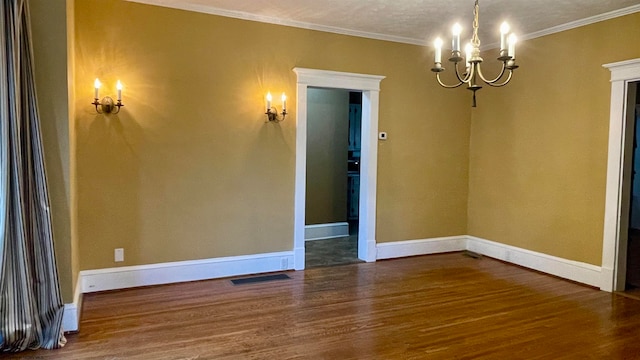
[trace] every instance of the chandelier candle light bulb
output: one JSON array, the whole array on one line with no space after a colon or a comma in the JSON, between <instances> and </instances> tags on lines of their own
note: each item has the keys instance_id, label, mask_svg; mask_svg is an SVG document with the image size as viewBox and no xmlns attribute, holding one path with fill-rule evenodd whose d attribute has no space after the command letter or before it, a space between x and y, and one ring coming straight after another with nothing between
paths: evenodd
<instances>
[{"instance_id":1,"label":"chandelier candle light bulb","mask_svg":"<svg viewBox=\"0 0 640 360\"><path fill-rule=\"evenodd\" d=\"M455 23L452 29L453 36L452 41L452 50L453 52L458 51L459 53L460 49L460 36L462 29L460 25L461 24Z\"/></svg>"},{"instance_id":2,"label":"chandelier candle light bulb","mask_svg":"<svg viewBox=\"0 0 640 360\"><path fill-rule=\"evenodd\" d=\"M442 51L442 47L443 43L442 39L438 37L434 42L435 52L435 63L441 63Z\"/></svg>"},{"instance_id":3,"label":"chandelier candle light bulb","mask_svg":"<svg viewBox=\"0 0 640 360\"><path fill-rule=\"evenodd\" d=\"M501 25L500 29L501 37L501 41L500 50L503 51L507 49L507 37L510 31L510 27L507 22L503 22Z\"/></svg>"},{"instance_id":4,"label":"chandelier candle light bulb","mask_svg":"<svg viewBox=\"0 0 640 360\"><path fill-rule=\"evenodd\" d=\"M462 30L461 26L457 23L452 27L452 44L451 57L447 60L454 64L454 73L458 83L452 85L448 85L442 82L439 74L445 70L441 63L442 51L442 40L438 37L434 42L435 53L434 60L434 65L430 70L436 74L436 80L442 87L449 88L456 88L466 83L468 89L473 92L473 101L472 106L476 108L476 91L482 88L480 81L492 87L501 87L506 85L511 80L514 70L519 67L515 63L515 50L516 38L514 34L510 32L510 27L505 21L500 27L500 48L497 60L502 62L502 68L497 76L493 79L485 78L481 70L481 63L484 61L480 55L480 40L478 36L479 20L479 0L475 0L473 15L473 30L470 43L465 46L465 55L466 71L462 74L458 68L458 64L464 60L460 55L460 35Z\"/></svg>"},{"instance_id":5,"label":"chandelier candle light bulb","mask_svg":"<svg viewBox=\"0 0 640 360\"><path fill-rule=\"evenodd\" d=\"M467 71L470 67L471 61L473 54L473 47L471 43L467 43L465 46L466 65L467 69Z\"/></svg>"},{"instance_id":6,"label":"chandelier candle light bulb","mask_svg":"<svg viewBox=\"0 0 640 360\"><path fill-rule=\"evenodd\" d=\"M512 60L515 60L515 45L517 41L517 38L515 34L510 34L508 38L508 56L511 57Z\"/></svg>"}]
</instances>

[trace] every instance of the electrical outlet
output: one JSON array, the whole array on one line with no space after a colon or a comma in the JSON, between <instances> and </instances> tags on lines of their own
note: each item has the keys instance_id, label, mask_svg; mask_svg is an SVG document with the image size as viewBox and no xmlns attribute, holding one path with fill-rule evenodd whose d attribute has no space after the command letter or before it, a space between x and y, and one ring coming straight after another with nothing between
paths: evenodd
<instances>
[{"instance_id":1,"label":"electrical outlet","mask_svg":"<svg viewBox=\"0 0 640 360\"><path fill-rule=\"evenodd\" d=\"M114 251L114 261L117 262L123 262L124 260L124 249L122 248L116 248Z\"/></svg>"},{"instance_id":2,"label":"electrical outlet","mask_svg":"<svg viewBox=\"0 0 640 360\"><path fill-rule=\"evenodd\" d=\"M288 267L288 259L286 257L282 257L284 258L281 258L281 270L286 270Z\"/></svg>"}]
</instances>

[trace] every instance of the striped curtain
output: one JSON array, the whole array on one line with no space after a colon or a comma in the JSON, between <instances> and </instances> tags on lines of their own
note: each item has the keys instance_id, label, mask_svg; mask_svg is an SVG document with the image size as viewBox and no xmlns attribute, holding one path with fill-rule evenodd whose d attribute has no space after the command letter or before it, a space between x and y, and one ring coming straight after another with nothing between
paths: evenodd
<instances>
[{"instance_id":1,"label":"striped curtain","mask_svg":"<svg viewBox=\"0 0 640 360\"><path fill-rule=\"evenodd\" d=\"M4 352L40 348L56 348L64 345L65 341L61 327L64 308L60 293L54 253L49 204L33 72L30 26L27 0L2 0L0 7L0 108L1 129L0 136L0 349Z\"/></svg>"}]
</instances>

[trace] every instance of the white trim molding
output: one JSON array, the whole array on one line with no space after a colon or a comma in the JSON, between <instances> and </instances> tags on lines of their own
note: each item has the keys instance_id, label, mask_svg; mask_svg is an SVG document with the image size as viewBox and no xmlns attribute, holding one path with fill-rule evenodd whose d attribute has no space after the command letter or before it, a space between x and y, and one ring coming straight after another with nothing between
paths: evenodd
<instances>
[{"instance_id":1,"label":"white trim molding","mask_svg":"<svg viewBox=\"0 0 640 360\"><path fill-rule=\"evenodd\" d=\"M392 242L382 243L377 244L377 260L423 255L450 252L462 251L466 249L466 236L453 236L451 237L444 237L412 240Z\"/></svg>"},{"instance_id":2,"label":"white trim molding","mask_svg":"<svg viewBox=\"0 0 640 360\"><path fill-rule=\"evenodd\" d=\"M479 254L556 276L573 281L596 287L601 287L602 269L594 265L553 256L475 237L466 235L391 242L377 244L377 259L385 259L468 250Z\"/></svg>"},{"instance_id":3,"label":"white trim molding","mask_svg":"<svg viewBox=\"0 0 640 360\"><path fill-rule=\"evenodd\" d=\"M64 304L64 311L62 323L62 327L64 332L75 332L79 330L80 317L82 305L82 295L81 276L79 273L75 286L73 302Z\"/></svg>"},{"instance_id":4,"label":"white trim molding","mask_svg":"<svg viewBox=\"0 0 640 360\"><path fill-rule=\"evenodd\" d=\"M134 266L80 271L74 302L70 304L65 304L64 331L77 331L79 323L82 293L86 293L135 287L213 279L234 276L273 272L293 269L294 260L293 251L262 254ZM599 286L604 290L602 283L604 269L594 265L561 258L467 235L367 244L373 248L369 250L379 260L468 250L483 255L591 286Z\"/></svg>"},{"instance_id":5,"label":"white trim molding","mask_svg":"<svg viewBox=\"0 0 640 360\"><path fill-rule=\"evenodd\" d=\"M525 40L532 39L565 31L596 23L639 12L640 12L640 5L633 5L628 7L620 9L574 21L531 33L520 36L520 40Z\"/></svg>"},{"instance_id":6,"label":"white trim molding","mask_svg":"<svg viewBox=\"0 0 640 360\"><path fill-rule=\"evenodd\" d=\"M238 19L318 31L365 38L424 46L426 42L424 38L416 38L371 32L299 21L234 10L223 9L212 6L189 3L185 1L175 2L168 2L165 0L127 0L127 1L196 12ZM574 21L520 36L521 40L531 39L564 31L634 13L640 11L640 5L633 5L626 8L616 10L586 18ZM500 43L493 43L483 47L491 49L497 47Z\"/></svg>"},{"instance_id":7,"label":"white trim molding","mask_svg":"<svg viewBox=\"0 0 640 360\"><path fill-rule=\"evenodd\" d=\"M508 245L491 241L473 236L468 236L466 248L467 250L500 260L570 280L596 287L601 286L601 268L594 265L566 259Z\"/></svg>"},{"instance_id":8,"label":"white trim molding","mask_svg":"<svg viewBox=\"0 0 640 360\"><path fill-rule=\"evenodd\" d=\"M240 11L224 9L211 6L187 3L188 2L167 2L160 0L127 0L127 1L151 5L161 6L171 8L196 12L238 19L291 27L337 34L358 37L401 43L425 46L425 39L413 38L394 35L371 32L326 25L305 22Z\"/></svg>"},{"instance_id":9,"label":"white trim molding","mask_svg":"<svg viewBox=\"0 0 640 360\"><path fill-rule=\"evenodd\" d=\"M296 152L295 169L294 214L294 268L299 271L305 268L305 215L306 191L307 124L307 87L317 87L343 89L362 92L362 110L360 178L358 245L358 257L362 260L369 262L375 261L376 196L377 180L378 122L380 83L385 76L341 72L302 68L297 67L292 70L297 74Z\"/></svg>"},{"instance_id":10,"label":"white trim molding","mask_svg":"<svg viewBox=\"0 0 640 360\"><path fill-rule=\"evenodd\" d=\"M305 225L305 241L311 241L327 239L345 237L349 236L349 226L348 222L338 222L336 223L315 224L309 225Z\"/></svg>"},{"instance_id":11,"label":"white trim molding","mask_svg":"<svg viewBox=\"0 0 640 360\"><path fill-rule=\"evenodd\" d=\"M213 279L234 276L273 272L293 269L293 252L281 252L197 260L122 267L93 270L85 270L80 272L82 280L82 292L86 293L109 290L154 285Z\"/></svg>"},{"instance_id":12,"label":"white trim molding","mask_svg":"<svg viewBox=\"0 0 640 360\"><path fill-rule=\"evenodd\" d=\"M602 268L602 281L601 289L607 291L624 291L626 271L626 236L619 236L624 222L623 203L624 163L630 159L625 159L625 144L627 140L627 123L626 119L627 107L627 94L629 82L640 81L640 59L619 62L602 65L611 71L611 96L609 130L608 154L603 241Z\"/></svg>"}]
</instances>

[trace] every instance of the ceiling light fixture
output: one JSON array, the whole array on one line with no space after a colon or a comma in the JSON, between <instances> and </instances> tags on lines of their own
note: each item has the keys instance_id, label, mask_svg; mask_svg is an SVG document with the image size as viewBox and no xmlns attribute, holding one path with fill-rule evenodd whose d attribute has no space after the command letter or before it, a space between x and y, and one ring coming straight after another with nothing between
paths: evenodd
<instances>
[{"instance_id":1,"label":"ceiling light fixture","mask_svg":"<svg viewBox=\"0 0 640 360\"><path fill-rule=\"evenodd\" d=\"M434 67L430 70L436 73L437 82L443 87L448 88L455 88L467 83L467 89L473 91L473 101L472 106L476 108L476 91L482 88L478 83L478 78L488 85L494 87L500 87L505 85L511 80L513 72L518 67L515 63L515 52L516 36L510 32L509 26L505 21L500 28L501 37L500 46L500 56L496 59L502 62L502 68L498 76L493 79L489 79L485 78L481 70L481 64L483 60L480 56L480 40L478 36L478 19L479 7L478 0L475 0L473 28L473 34L470 42L465 47L466 69L464 73L460 74L458 67L458 63L465 59L461 57L460 46L460 34L462 29L460 25L456 23L452 28L453 35L451 56L448 60L454 63L456 77L459 82L454 85L447 85L442 82L440 78L440 73L446 70L441 63L443 41L439 37L434 41L435 51L435 60ZM508 75L504 81L501 81L505 75L506 70L508 70Z\"/></svg>"}]
</instances>

